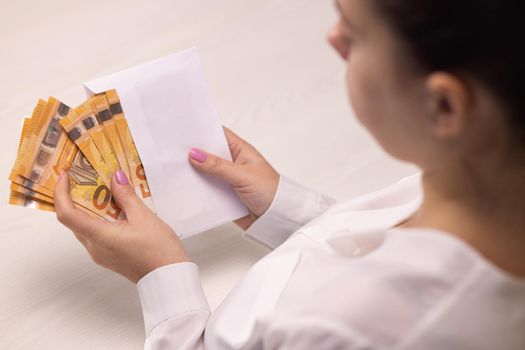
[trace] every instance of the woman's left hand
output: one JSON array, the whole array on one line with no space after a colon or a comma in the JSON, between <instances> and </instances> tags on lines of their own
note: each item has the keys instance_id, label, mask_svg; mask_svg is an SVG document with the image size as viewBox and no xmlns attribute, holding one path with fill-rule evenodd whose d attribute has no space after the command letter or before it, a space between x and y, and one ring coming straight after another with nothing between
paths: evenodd
<instances>
[{"instance_id":1,"label":"woman's left hand","mask_svg":"<svg viewBox=\"0 0 525 350\"><path fill-rule=\"evenodd\" d=\"M107 222L93 218L86 213L74 207L69 192L69 181L66 173L61 176L56 186L54 195L56 212L58 220L70 229L89 252L94 262L123 276L135 283L148 273L164 265L190 261L179 239L173 230L147 207L135 193L123 172L116 172L112 178L111 189L113 197L120 208L124 211L127 219L113 223Z\"/></svg>"}]
</instances>

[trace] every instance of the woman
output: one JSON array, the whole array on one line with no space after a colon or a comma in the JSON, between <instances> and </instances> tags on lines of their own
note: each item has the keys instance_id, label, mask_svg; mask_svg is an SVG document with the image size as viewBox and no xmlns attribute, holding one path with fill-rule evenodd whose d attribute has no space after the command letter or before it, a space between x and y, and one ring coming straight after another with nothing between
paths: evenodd
<instances>
[{"instance_id":1,"label":"woman","mask_svg":"<svg viewBox=\"0 0 525 350\"><path fill-rule=\"evenodd\" d=\"M62 176L56 190L57 219L69 227L86 247L94 261L138 283L144 314L148 349L519 349L525 349L525 181L525 102L521 88L524 75L524 50L518 39L525 31L518 0L337 0L341 17L327 37L348 66L347 81L349 96L359 120L390 155L418 165L423 172L376 193L338 203L279 175L252 146L225 128L234 161L230 162L195 148L190 151L189 160L196 169L230 183L252 214L238 221L248 236L276 249L256 264L211 316L201 288L196 265L190 262L176 234L137 199L122 171L113 176L112 192L129 219L116 224L97 221L74 209L69 197L67 176Z\"/></svg>"}]
</instances>

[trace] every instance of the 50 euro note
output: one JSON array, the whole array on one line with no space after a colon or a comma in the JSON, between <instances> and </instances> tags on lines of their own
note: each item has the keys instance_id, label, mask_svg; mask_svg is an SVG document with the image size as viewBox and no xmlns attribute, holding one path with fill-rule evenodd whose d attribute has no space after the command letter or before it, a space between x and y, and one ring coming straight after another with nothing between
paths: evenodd
<instances>
[{"instance_id":1,"label":"50 euro note","mask_svg":"<svg viewBox=\"0 0 525 350\"><path fill-rule=\"evenodd\" d=\"M11 190L9 198L9 204L14 205L32 208L41 210L55 212L54 204L43 201L37 199L27 194L21 193L20 192Z\"/></svg>"},{"instance_id":2,"label":"50 euro note","mask_svg":"<svg viewBox=\"0 0 525 350\"><path fill-rule=\"evenodd\" d=\"M107 165L112 173L118 171L121 167L118 160L111 142L106 133L104 128L97 118L96 113L93 111L89 100L76 108L75 107L76 117L76 122L81 122L89 133L89 135L98 149L104 161Z\"/></svg>"},{"instance_id":3,"label":"50 euro note","mask_svg":"<svg viewBox=\"0 0 525 350\"><path fill-rule=\"evenodd\" d=\"M130 176L129 178L135 190L135 192L152 211L155 211L145 171L126 119L116 90L110 90L95 96L101 96L98 100L99 106L97 108L99 115L102 113L114 123L118 136L118 140L122 145L128 163ZM114 144L118 141L112 138L111 142Z\"/></svg>"},{"instance_id":4,"label":"50 euro note","mask_svg":"<svg viewBox=\"0 0 525 350\"><path fill-rule=\"evenodd\" d=\"M67 134L70 140L76 144L92 166L99 175L106 186L110 186L112 173L115 171L114 168L107 164L99 148L91 137L89 130L94 123L92 116L85 116L84 119L79 116L86 112L81 105L75 109L71 109L68 113L66 117L60 120L61 125Z\"/></svg>"},{"instance_id":5,"label":"50 euro note","mask_svg":"<svg viewBox=\"0 0 525 350\"><path fill-rule=\"evenodd\" d=\"M20 166L21 158L21 150L25 147L29 137L29 131L31 120L31 118L24 118L22 130L22 134L19 141L17 158L10 177L12 177L18 182L12 182L10 188L9 204L11 204L48 211L54 211L54 207L52 198L44 194L32 191L30 181L18 175L17 170ZM41 113L46 103L42 100L39 100L32 114L33 118L37 114Z\"/></svg>"},{"instance_id":6,"label":"50 euro note","mask_svg":"<svg viewBox=\"0 0 525 350\"><path fill-rule=\"evenodd\" d=\"M111 148L117 159L117 161L120 166L120 170L124 171L129 180L131 176L129 164L124 147L113 118L109 110L109 106L106 100L103 96L99 95L97 96L93 96L88 99L88 103L91 108L92 113L96 116L98 122L102 127Z\"/></svg>"},{"instance_id":7,"label":"50 euro note","mask_svg":"<svg viewBox=\"0 0 525 350\"><path fill-rule=\"evenodd\" d=\"M114 147L110 141L91 108L86 102L76 108L70 110L66 116L60 120L60 124L67 134L70 140L76 144L83 155L99 175L102 182L106 185L105 188L109 189L111 185L111 177L113 173L121 168L117 157L113 151ZM123 213L119 211L117 218L123 218ZM110 199L110 204L116 209L114 205L114 201ZM124 165L127 167L127 161Z\"/></svg>"},{"instance_id":8,"label":"50 euro note","mask_svg":"<svg viewBox=\"0 0 525 350\"><path fill-rule=\"evenodd\" d=\"M106 99L103 95L94 95L88 101L93 113L95 114L98 121L103 127L106 135L110 142L111 147L117 159L121 169L126 175L128 179L131 179L131 174L127 157L125 152L123 143L116 126L115 121L109 109L109 105Z\"/></svg>"},{"instance_id":9,"label":"50 euro note","mask_svg":"<svg viewBox=\"0 0 525 350\"><path fill-rule=\"evenodd\" d=\"M39 201L42 201L53 205L54 204L54 200L53 198L39 192L37 192L33 190L29 187L23 186L12 182L10 186L10 188L11 192L15 192L21 195L23 195Z\"/></svg>"},{"instance_id":10,"label":"50 euro note","mask_svg":"<svg viewBox=\"0 0 525 350\"><path fill-rule=\"evenodd\" d=\"M29 141L22 145L19 151L20 157L17 167L14 171L19 176L29 180L28 186L24 186L29 190L47 195L51 192L51 198L60 174L65 171L69 174L71 198L77 207L89 213L110 221L115 221L121 216L121 211L112 200L109 188L90 164L73 141L69 139L60 125L60 121L69 112L70 108L53 98L50 98L40 116L29 123ZM36 199L28 193L26 197ZM49 192L44 193L43 188ZM16 202L15 197L11 202Z\"/></svg>"},{"instance_id":11,"label":"50 euro note","mask_svg":"<svg viewBox=\"0 0 525 350\"><path fill-rule=\"evenodd\" d=\"M52 191L51 191L36 184L21 175L24 172L22 166L26 150L33 137L32 121L40 120L41 117L47 104L44 100L39 100L33 111L31 118L25 118L24 121L20 138L16 160L9 177L13 184L16 184L31 190L37 190L48 197L52 197Z\"/></svg>"},{"instance_id":12,"label":"50 euro note","mask_svg":"<svg viewBox=\"0 0 525 350\"><path fill-rule=\"evenodd\" d=\"M77 145L95 169L101 176L104 182L109 186L112 174L118 170L123 170L130 179L131 177L128 161L115 125L107 108L97 98L99 109L95 103L95 97L92 97L76 108L70 111L66 117L60 121L61 125L65 129L69 136Z\"/></svg>"}]
</instances>

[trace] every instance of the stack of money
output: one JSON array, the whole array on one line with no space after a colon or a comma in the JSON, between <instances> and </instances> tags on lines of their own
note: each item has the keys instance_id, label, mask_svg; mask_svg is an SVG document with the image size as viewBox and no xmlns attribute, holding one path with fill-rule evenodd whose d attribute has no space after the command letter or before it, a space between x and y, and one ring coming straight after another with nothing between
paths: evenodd
<instances>
[{"instance_id":1,"label":"stack of money","mask_svg":"<svg viewBox=\"0 0 525 350\"><path fill-rule=\"evenodd\" d=\"M79 106L73 109L51 96L47 101L39 100L30 118L24 119L17 157L9 178L11 182L9 203L48 211L54 211L53 193L59 176L62 172L67 172L69 176L71 197L75 206L93 216L110 221L116 221L124 217L122 212L114 202L111 195L111 175L119 169L126 174L139 197L153 210L153 206L146 175L123 112L117 91L111 90L93 96Z\"/></svg>"}]
</instances>

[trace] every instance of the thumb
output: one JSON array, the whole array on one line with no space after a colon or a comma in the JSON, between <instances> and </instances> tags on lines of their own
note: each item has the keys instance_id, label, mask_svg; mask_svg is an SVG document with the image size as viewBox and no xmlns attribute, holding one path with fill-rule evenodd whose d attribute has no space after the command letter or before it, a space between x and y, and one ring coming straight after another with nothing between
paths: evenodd
<instances>
[{"instance_id":1,"label":"thumb","mask_svg":"<svg viewBox=\"0 0 525 350\"><path fill-rule=\"evenodd\" d=\"M126 215L128 219L139 216L142 211L145 207L145 206L141 199L137 196L126 175L122 170L117 170L113 175L111 181L111 191L113 198L118 206L123 210Z\"/></svg>"},{"instance_id":2,"label":"thumb","mask_svg":"<svg viewBox=\"0 0 525 350\"><path fill-rule=\"evenodd\" d=\"M70 196L69 179L67 173L62 173L58 179L57 183L54 190L54 201L57 218L60 222L70 229L75 232L80 241L84 243L86 237L99 231L107 223L93 218L84 211L77 209Z\"/></svg>"},{"instance_id":3,"label":"thumb","mask_svg":"<svg viewBox=\"0 0 525 350\"><path fill-rule=\"evenodd\" d=\"M230 161L209 153L197 148L192 148L189 152L189 158L190 162L196 169L205 174L216 177L232 185L234 185L240 182L242 170L239 166Z\"/></svg>"}]
</instances>

